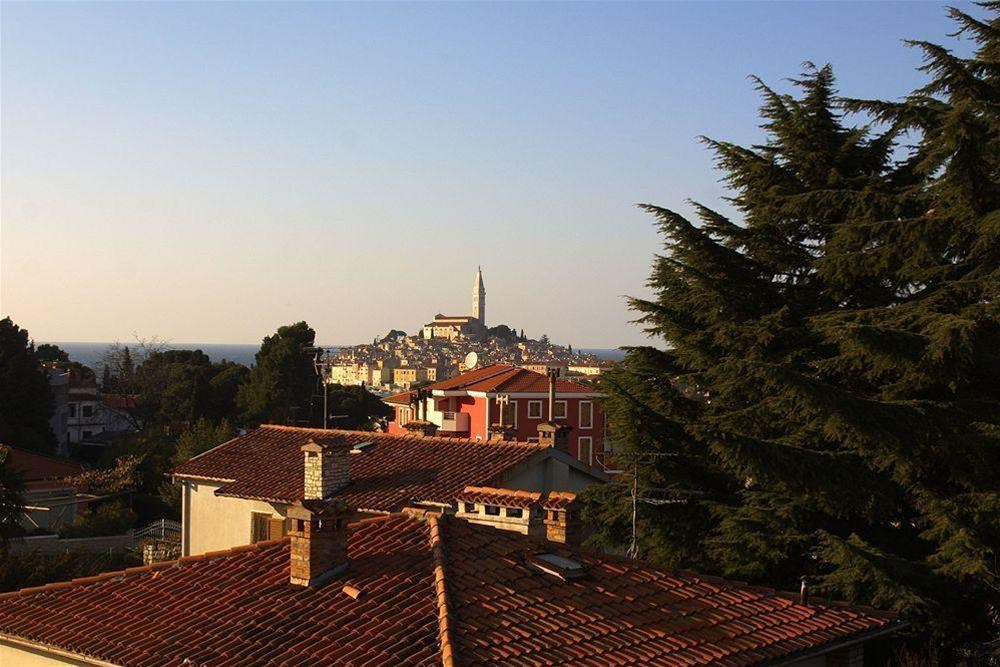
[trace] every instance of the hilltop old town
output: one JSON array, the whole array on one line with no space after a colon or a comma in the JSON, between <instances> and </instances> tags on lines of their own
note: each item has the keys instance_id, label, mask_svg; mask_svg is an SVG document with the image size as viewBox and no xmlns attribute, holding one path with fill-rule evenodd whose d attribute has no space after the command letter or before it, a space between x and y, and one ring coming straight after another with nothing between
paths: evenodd
<instances>
[{"instance_id":1,"label":"hilltop old town","mask_svg":"<svg viewBox=\"0 0 1000 667\"><path fill-rule=\"evenodd\" d=\"M941 8L923 3L3 3L3 310L0 321L0 667L64 665L109 667L587 665L857 667L1000 666L1000 2ZM698 127L729 138L675 136Z\"/></svg>"}]
</instances>

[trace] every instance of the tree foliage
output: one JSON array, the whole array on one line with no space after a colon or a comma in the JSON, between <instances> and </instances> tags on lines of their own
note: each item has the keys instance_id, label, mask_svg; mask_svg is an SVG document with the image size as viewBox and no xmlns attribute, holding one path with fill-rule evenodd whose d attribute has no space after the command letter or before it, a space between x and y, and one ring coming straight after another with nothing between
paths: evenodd
<instances>
[{"instance_id":1,"label":"tree foliage","mask_svg":"<svg viewBox=\"0 0 1000 667\"><path fill-rule=\"evenodd\" d=\"M202 350L170 349L155 343L141 341L133 354L128 346L114 344L104 356L103 368L105 375L103 387L105 393L115 393L130 397L126 411L132 419L134 428L140 429L148 425L175 431L183 429L185 425L202 418L215 420L232 419L237 416L236 397L239 387L249 375L249 370L244 365L224 360L214 364Z\"/></svg>"},{"instance_id":2,"label":"tree foliage","mask_svg":"<svg viewBox=\"0 0 1000 667\"><path fill-rule=\"evenodd\" d=\"M671 209L645 204L666 240L649 281L654 298L630 300L648 334L663 341L665 349L633 348L603 383L621 459L638 472L639 486L674 502L640 506L639 529L641 553L664 563L791 587L801 575L814 575L822 592L898 611L943 642L996 637L990 611L1000 608L1000 255L1000 7L993 3L985 22L952 10L961 30L978 42L975 56L965 60L932 43L914 42L923 52L930 83L899 103L837 100L831 69L810 67L795 83L798 95L781 94L758 81L766 143L749 147L707 139L742 219L738 222L695 202L695 221ZM622 500L629 476L620 485L593 492L587 513L601 525L596 540L620 546L628 542L631 505ZM845 112L864 112L878 125L848 125Z\"/></svg>"},{"instance_id":3,"label":"tree foliage","mask_svg":"<svg viewBox=\"0 0 1000 667\"><path fill-rule=\"evenodd\" d=\"M0 444L0 549L11 538L21 534L20 520L23 515L24 507L24 501L23 497L24 485L21 475L9 465L11 448Z\"/></svg>"},{"instance_id":4,"label":"tree foliage","mask_svg":"<svg viewBox=\"0 0 1000 667\"><path fill-rule=\"evenodd\" d=\"M331 416L330 427L342 429L361 430L373 430L378 422L390 418L394 413L394 409L389 407L377 396L362 386L348 386L334 384L327 386L329 411Z\"/></svg>"},{"instance_id":5,"label":"tree foliage","mask_svg":"<svg viewBox=\"0 0 1000 667\"><path fill-rule=\"evenodd\" d=\"M37 357L41 362L56 363L69 361L68 353L63 350L58 346L54 344L49 344L41 344L36 347L36 353Z\"/></svg>"},{"instance_id":6,"label":"tree foliage","mask_svg":"<svg viewBox=\"0 0 1000 667\"><path fill-rule=\"evenodd\" d=\"M49 452L55 443L55 437L51 430L49 421L54 412L54 400L47 375L41 364L27 330L19 328L9 317L0 320L0 444L42 452Z\"/></svg>"},{"instance_id":7,"label":"tree foliage","mask_svg":"<svg viewBox=\"0 0 1000 667\"><path fill-rule=\"evenodd\" d=\"M313 398L317 391L317 377L313 364L312 350L315 340L315 332L305 321L279 328L276 333L263 339L260 351L255 356L256 363L247 380L238 390L237 403L247 423L314 423Z\"/></svg>"}]
</instances>

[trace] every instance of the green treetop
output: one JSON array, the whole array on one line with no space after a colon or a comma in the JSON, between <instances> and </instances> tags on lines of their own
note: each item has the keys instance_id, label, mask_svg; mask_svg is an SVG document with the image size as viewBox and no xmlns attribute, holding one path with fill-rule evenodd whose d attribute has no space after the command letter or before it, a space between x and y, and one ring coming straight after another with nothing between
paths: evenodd
<instances>
[{"instance_id":1,"label":"green treetop","mask_svg":"<svg viewBox=\"0 0 1000 667\"><path fill-rule=\"evenodd\" d=\"M989 23L952 13L980 45L975 57L964 61L933 45L921 43L933 82L900 104L851 102L846 110L875 112L883 131L846 125L830 68L809 68L795 83L798 95L779 94L759 81L766 142L749 148L706 139L731 190L741 223L695 202L696 223L673 210L647 205L666 240L649 282L654 298L630 301L646 331L665 345L633 349L604 382L609 416L626 473L621 484L594 490L588 497L588 514L600 527L595 540L622 547L630 541L631 504L625 491L637 471L639 494L665 502L639 505L637 542L642 555L668 564L795 588L801 575L814 576L821 592L899 611L918 628L932 629L942 642L996 637L989 610L1000 607L1000 325L997 308L1000 267L998 5L992 4ZM919 133L919 143L898 163L904 130Z\"/></svg>"},{"instance_id":2,"label":"green treetop","mask_svg":"<svg viewBox=\"0 0 1000 667\"><path fill-rule=\"evenodd\" d=\"M46 373L37 355L27 330L22 329L8 317L0 320L0 444L43 452L49 451L56 441L48 422L55 409L53 396Z\"/></svg>"},{"instance_id":3,"label":"green treetop","mask_svg":"<svg viewBox=\"0 0 1000 667\"><path fill-rule=\"evenodd\" d=\"M240 387L236 401L248 423L260 422L286 423L290 421L309 424L312 418L311 414L312 398L317 392L317 377L313 364L313 355L307 350L314 347L315 333L304 321L292 325L280 327L275 334L265 338L255 358L256 362L246 382Z\"/></svg>"}]
</instances>

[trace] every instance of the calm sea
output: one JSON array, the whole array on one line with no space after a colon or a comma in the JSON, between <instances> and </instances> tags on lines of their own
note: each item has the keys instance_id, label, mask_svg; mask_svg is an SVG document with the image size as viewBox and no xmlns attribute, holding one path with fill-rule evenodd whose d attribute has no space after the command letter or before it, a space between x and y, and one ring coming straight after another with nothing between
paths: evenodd
<instances>
[{"instance_id":1,"label":"calm sea","mask_svg":"<svg viewBox=\"0 0 1000 667\"><path fill-rule=\"evenodd\" d=\"M198 349L205 353L214 362L228 360L249 366L254 363L254 356L259 349L259 344L190 344L172 343L165 346L171 349ZM37 341L54 343L67 352L72 360L92 368L97 369L110 343L90 343L47 341ZM580 348L580 352L595 354L599 357L613 361L621 360L625 354L620 350L600 348ZM343 346L322 346L328 349L336 349ZM128 345L135 352L136 345Z\"/></svg>"}]
</instances>

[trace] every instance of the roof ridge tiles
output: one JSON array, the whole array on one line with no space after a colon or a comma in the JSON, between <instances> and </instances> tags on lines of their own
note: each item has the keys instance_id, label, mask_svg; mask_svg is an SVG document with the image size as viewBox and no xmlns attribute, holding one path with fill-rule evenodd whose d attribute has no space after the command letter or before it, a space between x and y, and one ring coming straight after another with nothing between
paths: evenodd
<instances>
[{"instance_id":1,"label":"roof ridge tiles","mask_svg":"<svg viewBox=\"0 0 1000 667\"><path fill-rule=\"evenodd\" d=\"M434 575L435 597L438 609L439 637L441 653L441 659L444 667L452 667L456 664L452 639L453 629L453 622L450 609L445 568L444 540L442 536L443 528L443 523L436 514L427 514L426 519L429 525Z\"/></svg>"},{"instance_id":2,"label":"roof ridge tiles","mask_svg":"<svg viewBox=\"0 0 1000 667\"><path fill-rule=\"evenodd\" d=\"M505 441L499 443L467 438L459 438L444 436L420 436L405 434L397 434L374 431L361 431L345 429L327 429L276 424L261 424L256 430L264 429L293 431L300 432L323 432L333 435L338 435L370 438L377 439L407 439L416 441L453 444L458 443L493 447L510 446L527 447L537 449L544 449L548 447L537 442L519 441ZM218 446L221 447L231 441ZM237 436L234 440L243 436Z\"/></svg>"}]
</instances>

